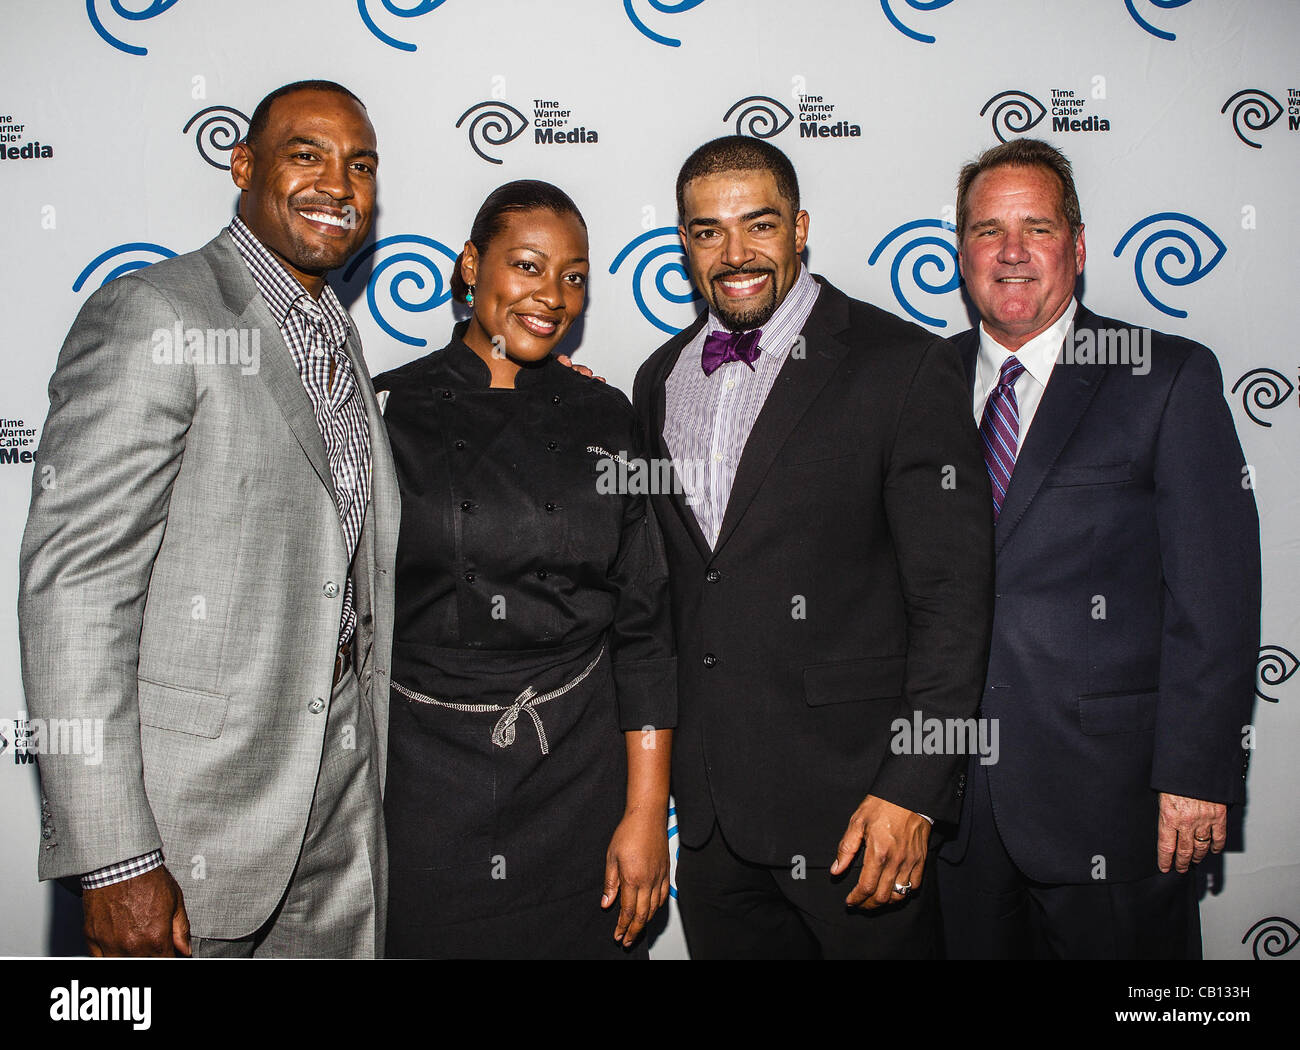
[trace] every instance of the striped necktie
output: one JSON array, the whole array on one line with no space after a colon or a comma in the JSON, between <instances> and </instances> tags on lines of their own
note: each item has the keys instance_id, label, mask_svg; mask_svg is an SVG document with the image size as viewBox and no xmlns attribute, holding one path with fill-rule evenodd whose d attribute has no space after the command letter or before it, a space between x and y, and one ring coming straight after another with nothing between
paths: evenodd
<instances>
[{"instance_id":1,"label":"striped necktie","mask_svg":"<svg viewBox=\"0 0 1300 1050\"><path fill-rule=\"evenodd\" d=\"M980 427L984 456L991 482L995 521L997 520L1009 485L1016 458L1019 436L1019 409L1013 385L1026 368L1013 354L1003 363L998 381L988 399Z\"/></svg>"}]
</instances>

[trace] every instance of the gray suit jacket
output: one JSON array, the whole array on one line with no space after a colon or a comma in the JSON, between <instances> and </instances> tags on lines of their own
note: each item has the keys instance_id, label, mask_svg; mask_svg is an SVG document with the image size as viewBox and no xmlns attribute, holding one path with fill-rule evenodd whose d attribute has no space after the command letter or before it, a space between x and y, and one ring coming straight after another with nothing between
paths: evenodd
<instances>
[{"instance_id":1,"label":"gray suit jacket","mask_svg":"<svg viewBox=\"0 0 1300 1050\"><path fill-rule=\"evenodd\" d=\"M39 754L45 810L38 868L41 879L78 875L161 847L182 888L194 934L222 938L246 937L266 921L290 880L303 840L323 747L348 745L324 737L348 562L323 440L303 385L277 325L228 232L198 250L115 280L87 300L63 345L49 388L51 406L36 457L30 513L20 553L19 627L27 708L31 719L89 719L103 726L103 756ZM372 451L372 495L352 569L358 617L355 653L364 706L373 718L381 784L384 778L398 496L388 441L354 327L346 343L365 403ZM219 348L188 362L169 352L179 332L233 329L246 339L245 363L221 363Z\"/></svg>"}]
</instances>

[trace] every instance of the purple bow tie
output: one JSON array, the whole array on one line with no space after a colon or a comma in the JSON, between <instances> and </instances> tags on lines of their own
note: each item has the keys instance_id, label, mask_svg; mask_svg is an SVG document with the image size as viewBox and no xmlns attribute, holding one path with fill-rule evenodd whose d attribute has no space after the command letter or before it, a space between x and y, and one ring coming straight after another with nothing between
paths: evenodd
<instances>
[{"instance_id":1,"label":"purple bow tie","mask_svg":"<svg viewBox=\"0 0 1300 1050\"><path fill-rule=\"evenodd\" d=\"M742 361L754 372L753 363L760 354L759 341L761 334L761 328L742 332L731 332L713 331L706 337L701 362L705 376L710 375L722 365L731 361Z\"/></svg>"}]
</instances>

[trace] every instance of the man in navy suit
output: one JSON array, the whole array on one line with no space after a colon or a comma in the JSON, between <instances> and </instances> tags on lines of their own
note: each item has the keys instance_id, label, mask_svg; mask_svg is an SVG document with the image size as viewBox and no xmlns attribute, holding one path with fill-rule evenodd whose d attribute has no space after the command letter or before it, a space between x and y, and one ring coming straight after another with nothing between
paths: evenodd
<instances>
[{"instance_id":1,"label":"man in navy suit","mask_svg":"<svg viewBox=\"0 0 1300 1050\"><path fill-rule=\"evenodd\" d=\"M1251 483L1212 352L1200 344L1097 316L1076 301L1073 291L1086 259L1083 226L1069 161L1046 142L1019 138L989 150L962 171L958 184L957 231L961 272L983 323L954 340L966 368L992 486L996 555L995 618L981 717L999 721L997 761L971 760L958 835L941 852L939 883L948 954L968 958L1198 958L1201 952L1196 890L1189 866L1225 848L1227 807L1244 798L1243 729L1250 717L1259 633L1260 563L1258 521Z\"/></svg>"}]
</instances>

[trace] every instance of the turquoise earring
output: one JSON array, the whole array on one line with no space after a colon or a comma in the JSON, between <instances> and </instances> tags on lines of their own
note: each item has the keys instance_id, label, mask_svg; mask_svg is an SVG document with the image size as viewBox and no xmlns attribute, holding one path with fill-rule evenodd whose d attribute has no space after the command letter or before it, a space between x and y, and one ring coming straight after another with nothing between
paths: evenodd
<instances>
[{"instance_id":1,"label":"turquoise earring","mask_svg":"<svg viewBox=\"0 0 1300 1050\"><path fill-rule=\"evenodd\" d=\"M473 306L474 300L474 291L472 285L467 291L465 301L468 306Z\"/></svg>"}]
</instances>

